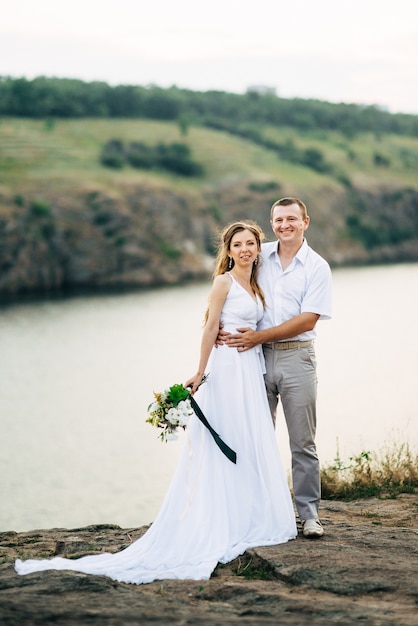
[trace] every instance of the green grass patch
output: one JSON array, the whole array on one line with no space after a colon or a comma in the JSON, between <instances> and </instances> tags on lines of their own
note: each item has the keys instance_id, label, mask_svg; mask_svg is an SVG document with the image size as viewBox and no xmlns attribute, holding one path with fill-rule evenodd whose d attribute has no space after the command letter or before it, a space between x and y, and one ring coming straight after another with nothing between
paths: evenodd
<instances>
[{"instance_id":1,"label":"green grass patch","mask_svg":"<svg viewBox=\"0 0 418 626\"><path fill-rule=\"evenodd\" d=\"M388 498L393 498L402 493L415 493L418 486L418 453L412 451L408 444L394 444L390 447L387 447L378 453L363 451L359 454L352 456L346 461L342 460L338 451L333 463L321 469L322 498L327 499L344 500L349 501L361 498L375 497Z\"/></svg>"},{"instance_id":2,"label":"green grass patch","mask_svg":"<svg viewBox=\"0 0 418 626\"><path fill-rule=\"evenodd\" d=\"M237 558L232 568L232 572L237 576L252 580L275 580L275 571L273 566L269 563L257 557L245 553L242 556Z\"/></svg>"},{"instance_id":3,"label":"green grass patch","mask_svg":"<svg viewBox=\"0 0 418 626\"><path fill-rule=\"evenodd\" d=\"M335 172L318 172L300 164L290 162L249 139L232 135L227 132L198 126L190 126L186 136L182 136L178 124L174 122L139 119L58 119L46 130L45 121L20 118L4 118L0 126L1 184L20 185L15 191L23 195L28 181L63 178L70 180L76 179L78 186L96 181L110 186L135 180L159 181L180 186L185 189L204 189L209 185L245 182L246 186L252 181L268 181L257 185L270 185L274 194L273 184L309 188L314 192L319 186L341 186L341 176L355 184L410 186L416 187L416 169L418 161L418 139L404 136L386 135L378 138L372 133L362 133L351 139L336 131L314 130L305 132L292 128L264 126L260 130L266 138L283 145L288 143L303 153L316 150L325 163L331 163ZM196 161L203 166L205 174L200 180L189 180L164 172L141 172L128 168L112 171L100 164L98 158L103 146L116 136L126 145L137 142L152 145L182 142L187 145ZM375 163L375 154L383 155L391 165L384 167Z\"/></svg>"}]
</instances>

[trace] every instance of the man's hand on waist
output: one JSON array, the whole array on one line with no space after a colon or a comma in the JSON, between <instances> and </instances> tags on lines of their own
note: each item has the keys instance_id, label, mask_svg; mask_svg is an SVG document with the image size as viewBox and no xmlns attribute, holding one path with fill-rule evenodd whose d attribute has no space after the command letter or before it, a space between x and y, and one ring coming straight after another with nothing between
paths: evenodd
<instances>
[{"instance_id":1,"label":"man's hand on waist","mask_svg":"<svg viewBox=\"0 0 418 626\"><path fill-rule=\"evenodd\" d=\"M224 340L226 344L230 347L237 348L239 352L245 351L250 349L262 342L261 337L261 333L250 328L238 328L236 329L239 334L231 334Z\"/></svg>"}]
</instances>

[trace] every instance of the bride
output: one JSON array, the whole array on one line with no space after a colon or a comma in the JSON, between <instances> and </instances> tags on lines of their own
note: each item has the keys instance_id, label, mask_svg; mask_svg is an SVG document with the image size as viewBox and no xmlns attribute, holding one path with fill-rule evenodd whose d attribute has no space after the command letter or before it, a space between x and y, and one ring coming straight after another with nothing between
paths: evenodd
<instances>
[{"instance_id":1,"label":"bride","mask_svg":"<svg viewBox=\"0 0 418 626\"><path fill-rule=\"evenodd\" d=\"M44 570L68 570L107 576L118 581L139 584L161 579L208 579L218 563L225 563L237 557L249 548L283 543L296 537L296 522L289 490L280 459L263 379L264 365L261 345L242 353L225 345L214 347L221 322L226 331L234 332L239 327L255 327L263 313L264 297L256 279L263 232L253 221L231 223L222 233L201 343L200 357L196 373L185 383L212 427L236 454L236 464L226 457L215 443L209 431L194 414L190 420L181 457L169 488L157 517L145 534L127 548L117 553L86 556L75 560L58 557L46 560L16 560L15 569L21 575ZM206 383L199 388L205 371L211 372Z\"/></svg>"}]
</instances>

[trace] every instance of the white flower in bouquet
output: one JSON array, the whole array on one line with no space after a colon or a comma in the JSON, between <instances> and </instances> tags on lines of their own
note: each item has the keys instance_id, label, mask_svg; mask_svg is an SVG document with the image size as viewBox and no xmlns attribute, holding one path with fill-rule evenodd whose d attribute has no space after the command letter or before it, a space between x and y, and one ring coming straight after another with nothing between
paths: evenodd
<instances>
[{"instance_id":1,"label":"white flower in bouquet","mask_svg":"<svg viewBox=\"0 0 418 626\"><path fill-rule=\"evenodd\" d=\"M159 408L160 404L159 406L158 402L154 402L149 406L148 411L150 413L157 412Z\"/></svg>"},{"instance_id":2,"label":"white flower in bouquet","mask_svg":"<svg viewBox=\"0 0 418 626\"><path fill-rule=\"evenodd\" d=\"M183 385L176 384L167 389L162 392L154 392L154 401L148 406L148 416L146 422L163 430L159 436L162 441L174 440L178 438L177 430L178 426L184 429L187 427L190 418L194 412L191 405L190 398L190 390L183 387ZM201 384L206 381L208 374L202 378Z\"/></svg>"},{"instance_id":3,"label":"white flower in bouquet","mask_svg":"<svg viewBox=\"0 0 418 626\"><path fill-rule=\"evenodd\" d=\"M167 413L166 415L166 419L167 419L169 423L175 426L179 424L179 419L180 415L179 411L175 408L170 408Z\"/></svg>"}]
</instances>

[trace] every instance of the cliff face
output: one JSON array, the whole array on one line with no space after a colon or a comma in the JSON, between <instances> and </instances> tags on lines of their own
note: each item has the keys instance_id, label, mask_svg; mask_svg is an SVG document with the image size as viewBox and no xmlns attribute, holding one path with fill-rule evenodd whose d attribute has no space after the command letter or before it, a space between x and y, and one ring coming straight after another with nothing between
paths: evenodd
<instances>
[{"instance_id":1,"label":"cliff face","mask_svg":"<svg viewBox=\"0 0 418 626\"><path fill-rule=\"evenodd\" d=\"M232 562L218 567L209 581L158 581L140 586L118 583L102 576L91 576L68 571L36 573L21 577L16 574L12 566L16 558L47 558L58 555L74 558L87 554L119 551L139 537L146 529L122 529L116 526L91 526L74 530L54 529L22 533L0 532L0 621L3 626L32 626L56 623L67 626L144 624L259 625L287 624L297 626L322 626L326 624L366 624L370 626L416 625L418 593L416 573L417 551L417 496L404 494L393 500L371 499L348 503L323 501L321 518L325 529L325 536L318 540L308 540L299 535L296 540L276 546L252 549Z\"/></svg>"},{"instance_id":2,"label":"cliff face","mask_svg":"<svg viewBox=\"0 0 418 626\"><path fill-rule=\"evenodd\" d=\"M208 249L208 235L211 231L211 221L204 211L198 198L164 189L144 187L125 190L114 195L98 190L74 192L69 196L58 193L42 193L42 200L28 200L23 206L9 205L9 218L1 220L0 281L0 293L7 294L48 291L59 289L135 286L148 286L173 283L209 276L211 264Z\"/></svg>"},{"instance_id":3,"label":"cliff face","mask_svg":"<svg viewBox=\"0 0 418 626\"><path fill-rule=\"evenodd\" d=\"M269 223L270 206L276 198L290 192L282 189L276 197L263 193L243 191L242 185L230 185L219 190L194 193L149 184L121 187L111 192L100 186L86 189L35 187L27 197L0 196L0 295L18 295L27 292L37 293L81 289L91 290L129 287L147 287L210 278L217 231L229 221L246 218L257 219L269 240L273 237ZM353 210L352 192L325 189L309 198L300 190L300 197L306 199L311 217L311 224L307 234L309 243L333 265L359 264L418 260L418 193L410 190L407 199L401 194L397 207L380 190L374 193L357 191ZM391 222L396 222L399 236L391 241L390 236L368 241L369 233L382 232L385 226L378 225L383 218L389 233L395 232Z\"/></svg>"}]
</instances>

